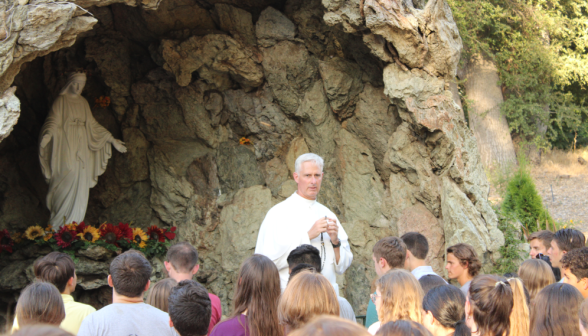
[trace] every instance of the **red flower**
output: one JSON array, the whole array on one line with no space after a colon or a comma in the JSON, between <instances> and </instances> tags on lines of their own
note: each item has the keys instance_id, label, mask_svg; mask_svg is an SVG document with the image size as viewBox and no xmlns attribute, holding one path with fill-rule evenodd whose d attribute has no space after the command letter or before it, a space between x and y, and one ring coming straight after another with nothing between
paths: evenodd
<instances>
[{"instance_id":1,"label":"red flower","mask_svg":"<svg viewBox=\"0 0 588 336\"><path fill-rule=\"evenodd\" d=\"M3 229L5 230L0 230L0 253L4 250L8 251L9 253L13 253L12 247L14 243L8 231L9 230Z\"/></svg>"},{"instance_id":2,"label":"red flower","mask_svg":"<svg viewBox=\"0 0 588 336\"><path fill-rule=\"evenodd\" d=\"M164 231L156 226L152 226L147 230L147 234L151 240L157 240L160 242L165 242L165 240Z\"/></svg>"},{"instance_id":3,"label":"red flower","mask_svg":"<svg viewBox=\"0 0 588 336\"><path fill-rule=\"evenodd\" d=\"M77 234L75 230L71 230L66 226L62 226L59 230L55 235L54 238L56 239L57 243L61 248L65 248L69 246L76 240L77 240Z\"/></svg>"},{"instance_id":4,"label":"red flower","mask_svg":"<svg viewBox=\"0 0 588 336\"><path fill-rule=\"evenodd\" d=\"M169 240L173 240L175 238L176 234L175 232L177 228L176 227L172 227L164 232L163 235Z\"/></svg>"},{"instance_id":5,"label":"red flower","mask_svg":"<svg viewBox=\"0 0 588 336\"><path fill-rule=\"evenodd\" d=\"M118 225L118 229L120 230L122 237L128 241L134 240L133 239L133 231L130 227L128 223L119 223Z\"/></svg>"},{"instance_id":6,"label":"red flower","mask_svg":"<svg viewBox=\"0 0 588 336\"><path fill-rule=\"evenodd\" d=\"M117 241L121 239L123 235L119 228L110 223L106 224L107 223L100 225L100 235L105 242L111 244L118 246Z\"/></svg>"},{"instance_id":7,"label":"red flower","mask_svg":"<svg viewBox=\"0 0 588 336\"><path fill-rule=\"evenodd\" d=\"M86 226L85 222L81 222L81 223L77 225L76 232L76 234L83 233L85 228L86 228Z\"/></svg>"}]
</instances>

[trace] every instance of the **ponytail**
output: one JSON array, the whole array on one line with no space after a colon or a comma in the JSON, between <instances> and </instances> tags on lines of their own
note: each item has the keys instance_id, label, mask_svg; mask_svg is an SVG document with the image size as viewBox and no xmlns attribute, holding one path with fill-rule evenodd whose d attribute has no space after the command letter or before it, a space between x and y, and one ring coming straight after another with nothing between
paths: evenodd
<instances>
[{"instance_id":1,"label":"ponytail","mask_svg":"<svg viewBox=\"0 0 588 336\"><path fill-rule=\"evenodd\" d=\"M455 332L454 330L453 336L471 336L471 332L470 328L466 325L465 320L459 320L454 326Z\"/></svg>"},{"instance_id":2,"label":"ponytail","mask_svg":"<svg viewBox=\"0 0 588 336\"><path fill-rule=\"evenodd\" d=\"M523 284L521 280L517 278L511 278L507 280L513 292L513 308L510 317L510 336L525 336L529 335L529 328L530 315Z\"/></svg>"}]
</instances>

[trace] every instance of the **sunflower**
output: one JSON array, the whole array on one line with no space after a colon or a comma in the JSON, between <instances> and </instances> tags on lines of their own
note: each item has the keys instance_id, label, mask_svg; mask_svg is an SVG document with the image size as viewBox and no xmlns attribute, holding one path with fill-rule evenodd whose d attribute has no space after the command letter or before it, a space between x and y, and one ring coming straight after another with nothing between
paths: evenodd
<instances>
[{"instance_id":1,"label":"sunflower","mask_svg":"<svg viewBox=\"0 0 588 336\"><path fill-rule=\"evenodd\" d=\"M75 231L71 229L66 226L62 226L59 230L55 235L55 240L56 238L57 243L61 248L65 248L71 245L77 238Z\"/></svg>"},{"instance_id":2,"label":"sunflower","mask_svg":"<svg viewBox=\"0 0 588 336\"><path fill-rule=\"evenodd\" d=\"M78 224L76 229L76 233L78 234L84 232L84 230L85 230L87 226L86 226L85 222L82 222Z\"/></svg>"},{"instance_id":3,"label":"sunflower","mask_svg":"<svg viewBox=\"0 0 588 336\"><path fill-rule=\"evenodd\" d=\"M45 233L44 229L38 225L36 225L28 228L25 232L25 237L30 240L34 240L38 238L43 237Z\"/></svg>"},{"instance_id":4,"label":"sunflower","mask_svg":"<svg viewBox=\"0 0 588 336\"><path fill-rule=\"evenodd\" d=\"M4 251L4 250L10 253L12 253L13 252L12 247L14 243L13 239L10 236L10 232L9 234L8 230L4 229L5 230L0 230L0 252Z\"/></svg>"},{"instance_id":5,"label":"sunflower","mask_svg":"<svg viewBox=\"0 0 588 336\"><path fill-rule=\"evenodd\" d=\"M21 243L24 237L24 234L21 232L15 232L12 236L12 241L13 239L14 243Z\"/></svg>"},{"instance_id":6,"label":"sunflower","mask_svg":"<svg viewBox=\"0 0 588 336\"><path fill-rule=\"evenodd\" d=\"M118 225L118 229L119 229L122 235L122 239L123 238L130 242L131 241L134 239L133 229L131 228L130 227L128 223L119 223Z\"/></svg>"},{"instance_id":7,"label":"sunflower","mask_svg":"<svg viewBox=\"0 0 588 336\"><path fill-rule=\"evenodd\" d=\"M133 238L133 242L137 244L140 248L144 248L146 246L146 242L145 241L149 239L149 238L145 232L140 228L134 228L132 231Z\"/></svg>"},{"instance_id":8,"label":"sunflower","mask_svg":"<svg viewBox=\"0 0 588 336\"><path fill-rule=\"evenodd\" d=\"M65 227L66 227L71 231L76 231L77 233L77 229L78 225L77 222L73 221L75 222L69 223L71 224L66 224Z\"/></svg>"},{"instance_id":9,"label":"sunflower","mask_svg":"<svg viewBox=\"0 0 588 336\"><path fill-rule=\"evenodd\" d=\"M76 235L82 240L85 241L92 243L95 243L100 237L100 230L91 226L85 226L84 230Z\"/></svg>"},{"instance_id":10,"label":"sunflower","mask_svg":"<svg viewBox=\"0 0 588 336\"><path fill-rule=\"evenodd\" d=\"M117 246L118 246L117 241L122 238L122 234L119 228L110 223L103 223L100 228L100 235L104 240L106 243L113 244Z\"/></svg>"},{"instance_id":11,"label":"sunflower","mask_svg":"<svg viewBox=\"0 0 588 336\"><path fill-rule=\"evenodd\" d=\"M151 240L157 240L160 242L165 242L165 238L163 232L163 230L154 225L154 226L149 227L147 234Z\"/></svg>"}]
</instances>

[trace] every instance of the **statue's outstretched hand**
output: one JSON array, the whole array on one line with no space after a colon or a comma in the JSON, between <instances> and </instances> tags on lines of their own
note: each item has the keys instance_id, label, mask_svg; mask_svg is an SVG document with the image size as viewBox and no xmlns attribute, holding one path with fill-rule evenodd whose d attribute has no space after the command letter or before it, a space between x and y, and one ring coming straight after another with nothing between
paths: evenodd
<instances>
[{"instance_id":1,"label":"statue's outstretched hand","mask_svg":"<svg viewBox=\"0 0 588 336\"><path fill-rule=\"evenodd\" d=\"M126 153L127 151L127 147L126 149L125 143L120 140L114 139L114 141L112 141L112 145L116 148L115 149L121 153Z\"/></svg>"},{"instance_id":2,"label":"statue's outstretched hand","mask_svg":"<svg viewBox=\"0 0 588 336\"><path fill-rule=\"evenodd\" d=\"M51 135L49 134L45 134L42 139L40 144L41 148L45 148L50 141L51 139Z\"/></svg>"}]
</instances>

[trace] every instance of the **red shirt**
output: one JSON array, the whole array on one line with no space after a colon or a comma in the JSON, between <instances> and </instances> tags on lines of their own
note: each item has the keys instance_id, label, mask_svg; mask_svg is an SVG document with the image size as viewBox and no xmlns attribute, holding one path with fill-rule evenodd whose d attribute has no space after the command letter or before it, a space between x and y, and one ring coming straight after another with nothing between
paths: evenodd
<instances>
[{"instance_id":1,"label":"red shirt","mask_svg":"<svg viewBox=\"0 0 588 336\"><path fill-rule=\"evenodd\" d=\"M222 317L222 308L220 299L216 295L209 293L209 297L211 302L211 318L208 331L208 334L210 334L215 325L220 322L220 321Z\"/></svg>"}]
</instances>

